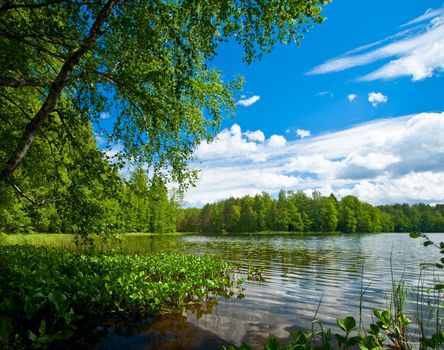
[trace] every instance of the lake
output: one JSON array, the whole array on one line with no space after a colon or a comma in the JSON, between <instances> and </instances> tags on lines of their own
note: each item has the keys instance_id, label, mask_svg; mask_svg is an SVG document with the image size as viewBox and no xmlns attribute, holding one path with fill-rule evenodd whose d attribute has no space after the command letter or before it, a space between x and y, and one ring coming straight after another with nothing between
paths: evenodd
<instances>
[{"instance_id":1,"label":"lake","mask_svg":"<svg viewBox=\"0 0 444 350\"><path fill-rule=\"evenodd\" d=\"M220 348L221 345L231 343L238 345L244 342L260 348L267 336L273 335L284 340L289 338L289 330L304 330L310 328L315 315L326 326L336 330L336 319L353 315L358 321L362 290L366 290L362 298L362 317L367 326L371 320L371 308L386 309L392 285L392 277L405 280L409 290L408 298L412 300L416 298L414 291L420 276L420 265L439 261L439 251L433 247L424 247L421 239L410 239L408 234L384 233L379 234L327 235L205 235L128 237L124 244L147 248L151 252L179 251L198 255L207 254L215 256L240 266L239 274L246 277L248 270L256 272L252 267L261 267L261 281L245 281L242 292L243 298L219 299L218 304L192 310L151 323L129 336L112 336L102 339L96 349L126 348L131 349L199 349ZM432 287L434 277L429 267L426 274L425 287ZM410 317L414 318L417 306L407 301L406 308ZM433 241L444 241L444 234L429 234Z\"/></svg>"}]
</instances>

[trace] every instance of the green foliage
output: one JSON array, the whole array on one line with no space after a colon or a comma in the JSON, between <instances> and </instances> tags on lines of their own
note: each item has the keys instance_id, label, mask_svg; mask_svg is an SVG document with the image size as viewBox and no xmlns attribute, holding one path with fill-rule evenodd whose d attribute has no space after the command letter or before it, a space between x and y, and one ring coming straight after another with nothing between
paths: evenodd
<instances>
[{"instance_id":1,"label":"green foliage","mask_svg":"<svg viewBox=\"0 0 444 350\"><path fill-rule=\"evenodd\" d=\"M136 321L148 316L155 316L162 310L173 309L190 300L201 301L220 295L228 297L232 283L229 264L206 257L196 257L179 254L135 255L131 256L102 254L98 255L82 255L66 251L25 246L0 246L0 347L40 347L65 340L76 334L88 333L100 324Z\"/></svg>"},{"instance_id":2,"label":"green foliage","mask_svg":"<svg viewBox=\"0 0 444 350\"><path fill-rule=\"evenodd\" d=\"M261 58L264 52L270 52L277 44L300 43L303 36L313 24L322 22L321 7L328 0L302 1L290 2L284 6L278 2L258 2L249 0L173 1L112 1L104 2L50 1L46 3L35 0L19 4L14 1L5 2L0 8L1 27L0 36L0 105L2 112L0 123L1 129L9 131L0 144L0 175L7 169L8 159L13 159L23 142L37 142L43 139L59 117L63 117L63 128L75 131L76 125L98 121L103 114L112 111L113 130L105 136L122 146L118 156L141 164L146 163L160 176L169 177L185 186L195 178L195 172L187 168L187 162L192 157L194 148L203 140L211 140L223 117L232 113L235 106L235 92L241 88L242 78L235 78L230 82L224 81L220 72L207 63L215 56L218 44L233 39L245 50L244 60L249 63ZM50 145L58 145L60 138L49 138ZM43 167L49 159L41 157L38 161ZM24 132L27 125L32 132L31 136ZM82 140L76 136L70 142Z\"/></svg>"},{"instance_id":3,"label":"green foliage","mask_svg":"<svg viewBox=\"0 0 444 350\"><path fill-rule=\"evenodd\" d=\"M9 233L30 232L60 232L75 233L84 238L89 234L99 234L104 236L118 232L150 232L163 233L176 231L176 216L177 202L173 197L169 198L165 183L159 178L150 180L145 171L137 167L128 181L121 181L114 171L105 166L105 173L100 175L101 181L91 180L80 172L66 182L58 185L56 194L38 187L30 190L33 194L38 192L47 197L54 195L58 199L43 205L36 205L26 200L6 184L0 184L0 231ZM33 180L35 174L28 179Z\"/></svg>"},{"instance_id":4,"label":"green foliage","mask_svg":"<svg viewBox=\"0 0 444 350\"><path fill-rule=\"evenodd\" d=\"M422 225L433 227L435 232L444 232L444 210L439 204L434 207L426 205L401 205L407 213L400 218L398 210L399 205L376 207L364 202L353 196L347 196L338 201L333 195L323 196L315 190L311 198L301 191L297 192L280 190L277 200L272 198L265 192L254 197L246 196L239 198L231 198L206 205L201 209L195 208L179 209L177 213L180 223L176 229L180 232L194 232L215 233L226 232L230 233L271 231L276 232L331 232L356 233L379 232L405 232L411 225L406 223L417 215L422 218ZM404 220L404 226L399 226L399 220ZM427 220L435 220L434 223Z\"/></svg>"}]
</instances>

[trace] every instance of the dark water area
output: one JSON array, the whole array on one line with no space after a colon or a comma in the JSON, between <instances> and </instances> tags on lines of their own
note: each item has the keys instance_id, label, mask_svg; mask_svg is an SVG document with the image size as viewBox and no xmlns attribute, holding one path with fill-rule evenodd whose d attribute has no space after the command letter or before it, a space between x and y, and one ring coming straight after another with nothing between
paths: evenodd
<instances>
[{"instance_id":1,"label":"dark water area","mask_svg":"<svg viewBox=\"0 0 444 350\"><path fill-rule=\"evenodd\" d=\"M239 276L246 277L253 267L261 267L261 281L244 281L243 298L219 299L218 303L207 308L206 313L199 309L184 311L182 315L170 316L146 326L129 336L112 336L102 339L96 349L220 349L222 345L230 343L239 345L243 342L259 347L263 346L266 337L272 335L284 340L289 338L289 330L308 330L315 316L326 327L336 328L336 319L352 315L358 320L362 293L362 317L366 326L372 321L370 308L387 309L392 287L392 278L404 280L408 289L406 308L407 315L414 319L417 312L416 298L420 274L425 279L422 284L432 288L437 279L444 280L444 274L429 267L425 268L426 264L435 263L440 257L437 248L422 246L423 241L409 238L408 234L385 233L379 234L329 235L205 235L129 237L125 244L154 252L179 251L196 255L209 254L233 263L239 267ZM444 241L444 234L429 234L433 241Z\"/></svg>"}]
</instances>

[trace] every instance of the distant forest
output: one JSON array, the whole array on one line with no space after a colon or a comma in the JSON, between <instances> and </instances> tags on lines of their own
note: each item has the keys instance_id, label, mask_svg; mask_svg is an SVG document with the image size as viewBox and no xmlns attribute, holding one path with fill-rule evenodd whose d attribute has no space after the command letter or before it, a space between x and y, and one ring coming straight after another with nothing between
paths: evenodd
<instances>
[{"instance_id":1,"label":"distant forest","mask_svg":"<svg viewBox=\"0 0 444 350\"><path fill-rule=\"evenodd\" d=\"M387 205L376 207L364 202L353 196L346 196L339 200L334 195L324 196L315 191L310 197L303 192L280 191L277 200L266 193L238 198L231 198L206 205L202 208L181 208L176 195L168 192L162 179L150 179L142 169L136 169L128 180L123 180L111 168L105 168L101 181L90 181L72 176L69 181L60 181L57 187L49 188L30 183L41 198L48 198L38 202L23 192L19 186L4 185L0 186L0 232L12 233L25 232L53 232L74 233L151 232L161 233L174 232L221 233L256 232L266 231L279 232L342 232L346 233L363 232L408 232L412 231L433 232L444 232L444 205L408 204Z\"/></svg>"},{"instance_id":2,"label":"distant forest","mask_svg":"<svg viewBox=\"0 0 444 350\"><path fill-rule=\"evenodd\" d=\"M346 196L339 200L333 195L323 196L318 192L313 192L311 198L301 191L296 192L280 190L277 200L265 192L254 196L245 196L241 198L232 198L205 205L202 209L194 208L180 209L177 213L177 231L181 232L226 233L271 231L276 232L286 231L293 232L341 232L348 233L363 232L409 232L413 231L432 232L444 232L444 204L434 206L419 204L410 205L404 204L387 205L376 207L364 202L353 196Z\"/></svg>"}]
</instances>

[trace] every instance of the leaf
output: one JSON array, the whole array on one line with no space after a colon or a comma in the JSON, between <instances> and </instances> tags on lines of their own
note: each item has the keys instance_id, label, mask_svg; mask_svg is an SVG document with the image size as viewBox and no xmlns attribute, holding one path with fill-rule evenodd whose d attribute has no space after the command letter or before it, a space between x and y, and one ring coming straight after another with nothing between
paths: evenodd
<instances>
[{"instance_id":1,"label":"leaf","mask_svg":"<svg viewBox=\"0 0 444 350\"><path fill-rule=\"evenodd\" d=\"M432 241L431 241L426 241L422 244L426 247L434 244L433 243Z\"/></svg>"},{"instance_id":2,"label":"leaf","mask_svg":"<svg viewBox=\"0 0 444 350\"><path fill-rule=\"evenodd\" d=\"M72 330L66 329L68 330L65 330L61 331L54 335L54 339L57 340L64 340L68 339L72 337L74 333Z\"/></svg>"},{"instance_id":3,"label":"leaf","mask_svg":"<svg viewBox=\"0 0 444 350\"><path fill-rule=\"evenodd\" d=\"M379 328L376 324L370 324L370 329L372 334L376 335L379 334L380 329Z\"/></svg>"},{"instance_id":4,"label":"leaf","mask_svg":"<svg viewBox=\"0 0 444 350\"><path fill-rule=\"evenodd\" d=\"M357 336L351 337L348 342L350 344L348 345L354 346L352 345L357 345L362 342L362 337L358 335Z\"/></svg>"},{"instance_id":5,"label":"leaf","mask_svg":"<svg viewBox=\"0 0 444 350\"><path fill-rule=\"evenodd\" d=\"M412 232L409 234L410 238L411 238L415 239L421 237L421 233L419 232Z\"/></svg>"},{"instance_id":6,"label":"leaf","mask_svg":"<svg viewBox=\"0 0 444 350\"><path fill-rule=\"evenodd\" d=\"M381 319L381 312L374 308L372 308L373 313L377 319Z\"/></svg>"},{"instance_id":7,"label":"leaf","mask_svg":"<svg viewBox=\"0 0 444 350\"><path fill-rule=\"evenodd\" d=\"M267 338L264 349L267 350L277 350L280 348L280 344L278 340L277 339L273 337L268 337L270 338Z\"/></svg>"},{"instance_id":8,"label":"leaf","mask_svg":"<svg viewBox=\"0 0 444 350\"><path fill-rule=\"evenodd\" d=\"M352 331L355 328L356 324L356 320L352 317L349 316L344 319L344 321L347 331L348 332Z\"/></svg>"},{"instance_id":9,"label":"leaf","mask_svg":"<svg viewBox=\"0 0 444 350\"><path fill-rule=\"evenodd\" d=\"M440 290L444 289L444 284L436 284L434 287L435 290Z\"/></svg>"},{"instance_id":10,"label":"leaf","mask_svg":"<svg viewBox=\"0 0 444 350\"><path fill-rule=\"evenodd\" d=\"M29 329L26 333L26 335L28 338L29 339L33 342L35 342L37 338L35 334L30 330Z\"/></svg>"},{"instance_id":11,"label":"leaf","mask_svg":"<svg viewBox=\"0 0 444 350\"><path fill-rule=\"evenodd\" d=\"M62 293L48 293L48 298L51 303L54 307L56 311L57 315L61 316L65 312L68 307L69 303L66 296Z\"/></svg>"},{"instance_id":12,"label":"leaf","mask_svg":"<svg viewBox=\"0 0 444 350\"><path fill-rule=\"evenodd\" d=\"M348 334L349 333L353 330L356 325L356 320L352 317L348 316L350 317L346 317L343 319L338 319L337 322L338 326L344 331Z\"/></svg>"},{"instance_id":13,"label":"leaf","mask_svg":"<svg viewBox=\"0 0 444 350\"><path fill-rule=\"evenodd\" d=\"M346 344L347 342L347 338L341 335L337 334L335 334L335 336L336 338L340 345L341 344Z\"/></svg>"},{"instance_id":14,"label":"leaf","mask_svg":"<svg viewBox=\"0 0 444 350\"><path fill-rule=\"evenodd\" d=\"M39 328L39 332L40 336L44 335L46 330L46 322L43 318L43 320L41 320Z\"/></svg>"}]
</instances>

